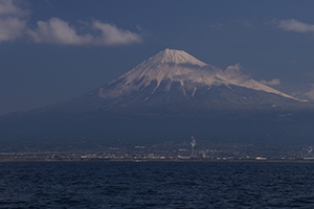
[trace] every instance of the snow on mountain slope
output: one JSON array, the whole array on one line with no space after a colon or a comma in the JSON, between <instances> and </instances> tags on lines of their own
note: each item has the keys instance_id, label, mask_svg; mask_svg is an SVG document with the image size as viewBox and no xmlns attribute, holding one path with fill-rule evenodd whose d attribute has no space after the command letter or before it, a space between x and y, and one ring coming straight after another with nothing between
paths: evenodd
<instances>
[{"instance_id":1,"label":"snow on mountain slope","mask_svg":"<svg viewBox=\"0 0 314 209\"><path fill-rule=\"evenodd\" d=\"M192 97L197 91L198 86L206 86L209 88L222 85L228 86L233 85L264 92L276 94L289 99L300 100L263 84L245 75L238 70L229 69L223 70L207 64L197 59L191 55L181 50L166 49L144 61L134 68L109 84L109 85L99 89L99 96L102 98L116 98L133 91L137 91L153 84L156 86L151 93L153 94L160 86L163 81L169 82L167 88L170 89L173 82L179 83L183 89L182 93L185 94L185 90L189 89L193 89Z\"/></svg>"},{"instance_id":2,"label":"snow on mountain slope","mask_svg":"<svg viewBox=\"0 0 314 209\"><path fill-rule=\"evenodd\" d=\"M250 79L238 85L241 86L252 89L260 91L265 91L265 92L277 94L284 97L293 99L296 100L303 101L305 100L301 100L289 95L279 91L259 82L253 79Z\"/></svg>"},{"instance_id":3,"label":"snow on mountain slope","mask_svg":"<svg viewBox=\"0 0 314 209\"><path fill-rule=\"evenodd\" d=\"M201 67L206 65L208 65L197 59L191 55L182 50L178 50L166 49L162 51L161 51L154 56L148 59L147 62L149 62L151 64L163 64L167 63L182 64L189 64L201 66Z\"/></svg>"}]
</instances>

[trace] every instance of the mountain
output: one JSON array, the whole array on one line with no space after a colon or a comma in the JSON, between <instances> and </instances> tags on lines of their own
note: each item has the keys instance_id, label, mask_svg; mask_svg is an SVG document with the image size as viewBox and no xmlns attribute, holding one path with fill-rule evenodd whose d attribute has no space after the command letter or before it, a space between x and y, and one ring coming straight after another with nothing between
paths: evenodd
<instances>
[{"instance_id":1,"label":"mountain","mask_svg":"<svg viewBox=\"0 0 314 209\"><path fill-rule=\"evenodd\" d=\"M239 70L235 68L230 68L223 70L205 63L197 59L184 51L180 50L166 49L144 61L134 68L111 82L99 88L58 107L66 111L87 112L85 111L122 112L132 114L191 114L202 114L209 112L220 110L258 110L275 109L302 108L306 106L308 102L303 101L265 85L245 75Z\"/></svg>"},{"instance_id":2,"label":"mountain","mask_svg":"<svg viewBox=\"0 0 314 209\"><path fill-rule=\"evenodd\" d=\"M93 139L105 142L111 145L118 142L124 144L153 143L159 143L166 140L179 140L188 139L192 136L213 141L233 141L249 143L266 143L270 142L280 144L311 143L314 118L313 104L286 94L261 83L244 74L235 66L222 70L199 60L184 51L178 50L166 49L151 57L113 81L87 93L62 103L41 108L26 112L10 114L0 118L0 141L23 140L16 144L21 144L32 141L36 144L51 143L53 147L57 144L69 145L70 138L77 144L80 139L84 139L84 146Z\"/></svg>"}]
</instances>

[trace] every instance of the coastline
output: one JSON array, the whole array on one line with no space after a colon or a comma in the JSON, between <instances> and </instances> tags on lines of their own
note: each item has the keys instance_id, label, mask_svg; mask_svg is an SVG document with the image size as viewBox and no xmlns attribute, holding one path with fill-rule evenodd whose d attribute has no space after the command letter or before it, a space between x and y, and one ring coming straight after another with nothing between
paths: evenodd
<instances>
[{"instance_id":1,"label":"coastline","mask_svg":"<svg viewBox=\"0 0 314 209\"><path fill-rule=\"evenodd\" d=\"M0 163L5 162L196 162L194 163L201 162L213 162L217 163L226 162L236 163L247 162L270 163L314 163L314 159L262 159L264 160L256 159L139 159L121 158L117 159L97 158L63 158L59 159L47 158L0 158Z\"/></svg>"}]
</instances>

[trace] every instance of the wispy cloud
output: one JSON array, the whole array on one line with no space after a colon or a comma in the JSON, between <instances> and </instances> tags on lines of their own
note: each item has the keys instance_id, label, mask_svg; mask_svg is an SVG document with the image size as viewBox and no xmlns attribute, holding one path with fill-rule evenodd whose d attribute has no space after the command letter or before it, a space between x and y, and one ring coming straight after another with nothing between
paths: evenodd
<instances>
[{"instance_id":1,"label":"wispy cloud","mask_svg":"<svg viewBox=\"0 0 314 209\"><path fill-rule=\"evenodd\" d=\"M91 38L90 35L79 35L75 29L75 28L71 26L66 22L58 18L51 18L50 20L46 22L42 21L38 21L37 24L37 28L33 30L29 29L28 33L33 41L37 43L49 43L64 44L77 45L84 44L89 42Z\"/></svg>"},{"instance_id":2,"label":"wispy cloud","mask_svg":"<svg viewBox=\"0 0 314 209\"><path fill-rule=\"evenodd\" d=\"M230 80L237 81L235 82L241 83L249 79L250 78L249 75L244 74L241 70L241 65L238 63L234 65L229 65L224 71L225 76Z\"/></svg>"},{"instance_id":3,"label":"wispy cloud","mask_svg":"<svg viewBox=\"0 0 314 209\"><path fill-rule=\"evenodd\" d=\"M10 17L6 17L8 18L0 18L0 42L9 41L11 41L23 36L24 33L26 28L26 22L18 18Z\"/></svg>"},{"instance_id":4,"label":"wispy cloud","mask_svg":"<svg viewBox=\"0 0 314 209\"><path fill-rule=\"evenodd\" d=\"M312 89L309 91L303 94L309 99L314 100L314 84L312 84Z\"/></svg>"},{"instance_id":5,"label":"wispy cloud","mask_svg":"<svg viewBox=\"0 0 314 209\"><path fill-rule=\"evenodd\" d=\"M13 0L0 0L0 15L3 16L24 16L29 13L27 12L29 11L19 8L21 7L17 6L18 2Z\"/></svg>"},{"instance_id":6,"label":"wispy cloud","mask_svg":"<svg viewBox=\"0 0 314 209\"><path fill-rule=\"evenodd\" d=\"M240 71L241 69L241 65L238 63L234 65L229 65L226 69L225 71L230 72L236 71Z\"/></svg>"},{"instance_id":7,"label":"wispy cloud","mask_svg":"<svg viewBox=\"0 0 314 209\"><path fill-rule=\"evenodd\" d=\"M224 26L224 24L219 22L212 24L211 27L213 30L221 30Z\"/></svg>"},{"instance_id":8,"label":"wispy cloud","mask_svg":"<svg viewBox=\"0 0 314 209\"><path fill-rule=\"evenodd\" d=\"M259 81L262 83L266 85L274 86L278 85L282 84L281 83L280 79L276 79L278 78L270 80L269 81L263 80Z\"/></svg>"},{"instance_id":9,"label":"wispy cloud","mask_svg":"<svg viewBox=\"0 0 314 209\"><path fill-rule=\"evenodd\" d=\"M314 32L314 24L305 23L294 19L284 20L279 20L275 19L270 23L276 27L283 30L287 31L298 32L303 33Z\"/></svg>"},{"instance_id":10,"label":"wispy cloud","mask_svg":"<svg viewBox=\"0 0 314 209\"><path fill-rule=\"evenodd\" d=\"M37 28L33 30L29 30L29 34L33 41L37 43L51 43L69 45L122 45L127 44L138 43L142 42L142 37L138 34L125 30L120 29L114 25L109 24L98 21L94 21L86 25L87 32L81 34L74 26L63 20L58 18L51 18L48 22L40 21L37 22Z\"/></svg>"},{"instance_id":11,"label":"wispy cloud","mask_svg":"<svg viewBox=\"0 0 314 209\"><path fill-rule=\"evenodd\" d=\"M121 44L138 43L142 42L142 37L139 35L135 33L131 32L127 30L120 29L114 25L109 24L107 23L103 23L99 21L94 21L92 25L93 30L98 30L101 32L99 36L98 37L94 37L94 42L97 44L112 45Z\"/></svg>"},{"instance_id":12,"label":"wispy cloud","mask_svg":"<svg viewBox=\"0 0 314 209\"><path fill-rule=\"evenodd\" d=\"M11 0L0 0L0 42L9 41L11 41L23 36L27 28L26 22L28 22L24 19L27 17L28 11L20 9L21 8L17 7L15 1Z\"/></svg>"},{"instance_id":13,"label":"wispy cloud","mask_svg":"<svg viewBox=\"0 0 314 209\"><path fill-rule=\"evenodd\" d=\"M239 19L241 20L236 20L236 22L237 24L246 28L252 28L254 25L253 24L250 20L246 19Z\"/></svg>"},{"instance_id":14,"label":"wispy cloud","mask_svg":"<svg viewBox=\"0 0 314 209\"><path fill-rule=\"evenodd\" d=\"M15 1L11 0L0 0L0 42L11 41L21 37L26 37L36 43L44 43L66 45L98 45L102 46L119 45L123 45L140 43L144 40L140 34L119 28L113 24L105 23L96 20L86 24L83 32L75 25L56 17L54 17L47 21L37 21L36 27L32 28L28 26L27 21L30 13L26 10L21 9Z\"/></svg>"}]
</instances>

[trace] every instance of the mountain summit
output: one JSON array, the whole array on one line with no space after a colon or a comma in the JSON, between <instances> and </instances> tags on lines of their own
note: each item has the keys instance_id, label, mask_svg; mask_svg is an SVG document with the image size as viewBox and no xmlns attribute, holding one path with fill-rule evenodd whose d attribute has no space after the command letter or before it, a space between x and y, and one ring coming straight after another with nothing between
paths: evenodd
<instances>
[{"instance_id":1,"label":"mountain summit","mask_svg":"<svg viewBox=\"0 0 314 209\"><path fill-rule=\"evenodd\" d=\"M181 50L165 49L144 61L134 68L111 82L72 101L70 107L74 110L79 107L79 112L96 110L117 112L124 111L136 113L153 113L165 111L169 113L173 112L200 112L227 109L268 109L292 107L304 103L300 100L270 87L263 84L251 78L240 71L238 66L228 67L225 71L213 66L202 62L186 52Z\"/></svg>"},{"instance_id":2,"label":"mountain summit","mask_svg":"<svg viewBox=\"0 0 314 209\"><path fill-rule=\"evenodd\" d=\"M162 82L167 82L168 84L167 89L170 89L172 84L179 81L181 87L182 93L185 94L187 90L192 90L192 97L197 91L198 87L205 86L210 87L223 85L229 87L232 85L243 87L250 89L276 94L288 98L297 100L297 99L254 80L244 75L238 69L228 69L224 71L204 63L184 51L178 50L165 49L141 63L137 67L126 73L116 80L110 83L110 85L116 85L114 92L110 92L109 95L117 97L126 92L140 89L155 83L154 91L157 90ZM101 92L101 96L105 98L107 93Z\"/></svg>"},{"instance_id":3,"label":"mountain summit","mask_svg":"<svg viewBox=\"0 0 314 209\"><path fill-rule=\"evenodd\" d=\"M152 64L154 63L161 64L170 64L168 63L177 64L190 64L200 66L202 66L208 65L197 59L191 55L182 50L166 49L162 51L161 51L147 60L149 62Z\"/></svg>"}]
</instances>

